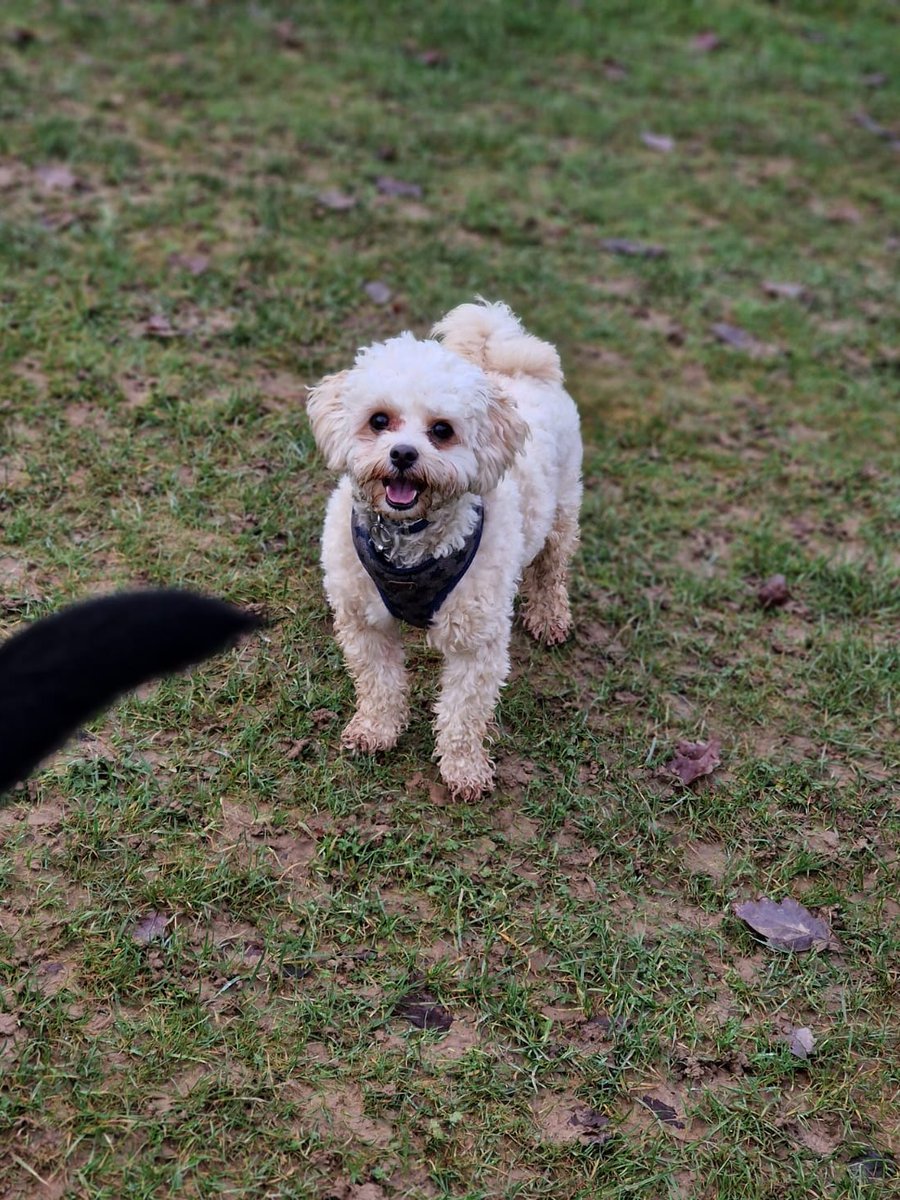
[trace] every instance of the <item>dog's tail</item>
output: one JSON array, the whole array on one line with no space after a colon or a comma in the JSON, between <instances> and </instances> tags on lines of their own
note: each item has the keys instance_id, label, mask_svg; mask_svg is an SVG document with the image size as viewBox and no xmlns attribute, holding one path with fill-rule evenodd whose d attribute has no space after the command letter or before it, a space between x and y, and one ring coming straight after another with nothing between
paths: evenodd
<instances>
[{"instance_id":1,"label":"dog's tail","mask_svg":"<svg viewBox=\"0 0 900 1200\"><path fill-rule=\"evenodd\" d=\"M182 670L215 654L265 622L254 615L211 598L175 590L147 590L92 599L35 622L0 646L0 795L23 778L84 723L124 693L149 680Z\"/></svg>"},{"instance_id":2,"label":"dog's tail","mask_svg":"<svg viewBox=\"0 0 900 1200\"><path fill-rule=\"evenodd\" d=\"M507 305L501 302L489 302L479 297L477 303L465 303L452 310L433 327L432 336L441 339L446 347L485 370L511 376L524 375L544 382L562 384L563 374L559 357L554 347L528 333Z\"/></svg>"}]
</instances>

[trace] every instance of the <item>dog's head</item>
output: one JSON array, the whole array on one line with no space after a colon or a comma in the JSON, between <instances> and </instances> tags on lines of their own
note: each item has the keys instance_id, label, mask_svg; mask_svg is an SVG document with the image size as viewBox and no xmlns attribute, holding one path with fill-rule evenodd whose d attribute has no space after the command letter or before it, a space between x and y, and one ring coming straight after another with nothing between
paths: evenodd
<instances>
[{"instance_id":1,"label":"dog's head","mask_svg":"<svg viewBox=\"0 0 900 1200\"><path fill-rule=\"evenodd\" d=\"M462 493L482 494L495 488L526 440L527 427L514 404L480 368L434 341L421 341L408 333L360 351L352 368L326 378L309 393L308 410L314 436L331 469L349 472L372 508L396 520L414 520Z\"/></svg>"}]
</instances>

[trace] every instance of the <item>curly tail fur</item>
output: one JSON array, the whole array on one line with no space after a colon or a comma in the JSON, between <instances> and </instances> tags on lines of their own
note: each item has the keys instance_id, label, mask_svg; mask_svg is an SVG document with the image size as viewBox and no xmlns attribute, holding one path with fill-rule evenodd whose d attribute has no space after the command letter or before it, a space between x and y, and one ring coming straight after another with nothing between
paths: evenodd
<instances>
[{"instance_id":1,"label":"curly tail fur","mask_svg":"<svg viewBox=\"0 0 900 1200\"><path fill-rule=\"evenodd\" d=\"M175 590L150 590L92 599L38 621L0 645L0 795L23 778L92 716L109 706L117 697L149 680L178 671L206 659L264 623L258 617L214 599Z\"/></svg>"},{"instance_id":2,"label":"curly tail fur","mask_svg":"<svg viewBox=\"0 0 900 1200\"><path fill-rule=\"evenodd\" d=\"M441 339L446 347L480 366L484 371L513 376L527 376L549 383L562 384L563 374L559 357L554 347L528 333L508 306L501 302L489 302L479 298L479 303L465 303L455 308L433 327L432 336Z\"/></svg>"}]
</instances>

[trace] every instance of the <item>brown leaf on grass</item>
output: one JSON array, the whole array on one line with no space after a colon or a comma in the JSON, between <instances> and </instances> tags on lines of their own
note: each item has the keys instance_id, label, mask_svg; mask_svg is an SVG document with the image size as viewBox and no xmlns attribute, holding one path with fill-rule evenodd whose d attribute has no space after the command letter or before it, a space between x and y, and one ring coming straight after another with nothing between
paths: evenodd
<instances>
[{"instance_id":1,"label":"brown leaf on grass","mask_svg":"<svg viewBox=\"0 0 900 1200\"><path fill-rule=\"evenodd\" d=\"M336 211L347 211L355 207L358 202L356 197L335 189L329 189L317 195L317 201L320 206Z\"/></svg>"},{"instance_id":2,"label":"brown leaf on grass","mask_svg":"<svg viewBox=\"0 0 900 1200\"><path fill-rule=\"evenodd\" d=\"M81 181L66 164L48 164L37 167L34 173L42 191L49 193L63 191L73 191L83 186Z\"/></svg>"},{"instance_id":3,"label":"brown leaf on grass","mask_svg":"<svg viewBox=\"0 0 900 1200\"><path fill-rule=\"evenodd\" d=\"M429 992L410 992L395 1005L394 1014L404 1018L414 1026L421 1029L436 1029L440 1031L449 1030L454 1020L448 1009L438 1003Z\"/></svg>"},{"instance_id":4,"label":"brown leaf on grass","mask_svg":"<svg viewBox=\"0 0 900 1200\"><path fill-rule=\"evenodd\" d=\"M695 743L687 741L679 741L677 745L677 753L665 766L666 771L676 776L686 787L697 779L710 774L721 764L720 752L721 744L719 740L713 738L706 742Z\"/></svg>"},{"instance_id":5,"label":"brown leaf on grass","mask_svg":"<svg viewBox=\"0 0 900 1200\"><path fill-rule=\"evenodd\" d=\"M711 330L717 340L738 349L747 350L751 349L755 341L752 335L742 328L723 322L711 325Z\"/></svg>"},{"instance_id":6,"label":"brown leaf on grass","mask_svg":"<svg viewBox=\"0 0 900 1200\"><path fill-rule=\"evenodd\" d=\"M418 184L388 176L379 176L376 180L376 187L379 193L389 196L419 198L423 197L423 188Z\"/></svg>"},{"instance_id":7,"label":"brown leaf on grass","mask_svg":"<svg viewBox=\"0 0 900 1200\"><path fill-rule=\"evenodd\" d=\"M14 1036L18 1028L18 1020L15 1014L9 1013L0 1013L0 1036L5 1037L9 1037Z\"/></svg>"},{"instance_id":8,"label":"brown leaf on grass","mask_svg":"<svg viewBox=\"0 0 900 1200\"><path fill-rule=\"evenodd\" d=\"M678 1118L677 1110L672 1106L651 1095L647 1094L639 1098L639 1102L647 1108L663 1123L671 1126L676 1129L684 1129L686 1124Z\"/></svg>"},{"instance_id":9,"label":"brown leaf on grass","mask_svg":"<svg viewBox=\"0 0 900 1200\"><path fill-rule=\"evenodd\" d=\"M690 43L691 49L698 53L710 53L722 47L724 41L718 34L711 30L706 30L695 35L691 38Z\"/></svg>"},{"instance_id":10,"label":"brown leaf on grass","mask_svg":"<svg viewBox=\"0 0 900 1200\"><path fill-rule=\"evenodd\" d=\"M817 917L791 897L786 897L779 902L764 897L754 901L738 902L732 906L736 916L766 938L766 943L773 948L800 952L809 950L814 946L824 948L833 943L831 931L826 922Z\"/></svg>"},{"instance_id":11,"label":"brown leaf on grass","mask_svg":"<svg viewBox=\"0 0 900 1200\"><path fill-rule=\"evenodd\" d=\"M641 132L640 138L644 145L653 150L662 153L670 153L674 150L675 142L672 136L653 133L648 131Z\"/></svg>"},{"instance_id":12,"label":"brown leaf on grass","mask_svg":"<svg viewBox=\"0 0 900 1200\"><path fill-rule=\"evenodd\" d=\"M816 1043L815 1038L811 1030L806 1027L790 1027L783 1037L787 1043L791 1053L797 1057L806 1060L813 1051Z\"/></svg>"},{"instance_id":13,"label":"brown leaf on grass","mask_svg":"<svg viewBox=\"0 0 900 1200\"><path fill-rule=\"evenodd\" d=\"M366 294L375 304L382 305L389 303L393 295L392 290L383 281L378 280L369 282L364 285L364 290Z\"/></svg>"},{"instance_id":14,"label":"brown leaf on grass","mask_svg":"<svg viewBox=\"0 0 900 1200\"><path fill-rule=\"evenodd\" d=\"M13 27L8 33L6 39L9 44L16 48L21 49L26 48L38 41L38 35L32 30L26 27Z\"/></svg>"},{"instance_id":15,"label":"brown leaf on grass","mask_svg":"<svg viewBox=\"0 0 900 1200\"><path fill-rule=\"evenodd\" d=\"M771 344L761 342L743 328L724 322L712 324L710 330L715 338L719 341L754 358L760 359L771 358L780 353L779 348Z\"/></svg>"},{"instance_id":16,"label":"brown leaf on grass","mask_svg":"<svg viewBox=\"0 0 900 1200\"><path fill-rule=\"evenodd\" d=\"M891 140L894 135L891 130L877 121L864 111L858 111L853 116L853 122L868 132L879 138L886 140Z\"/></svg>"},{"instance_id":17,"label":"brown leaf on grass","mask_svg":"<svg viewBox=\"0 0 900 1200\"><path fill-rule=\"evenodd\" d=\"M61 211L53 213L46 213L41 216L40 223L44 228L59 232L69 228L79 220L78 215L70 210L65 209Z\"/></svg>"},{"instance_id":18,"label":"brown leaf on grass","mask_svg":"<svg viewBox=\"0 0 900 1200\"><path fill-rule=\"evenodd\" d=\"M762 287L765 294L773 298L799 300L807 300L811 297L808 289L802 284L794 282L763 281Z\"/></svg>"},{"instance_id":19,"label":"brown leaf on grass","mask_svg":"<svg viewBox=\"0 0 900 1200\"><path fill-rule=\"evenodd\" d=\"M790 598L790 592L787 586L785 576L781 575L773 575L758 589L757 599L761 607L768 610L786 604Z\"/></svg>"},{"instance_id":20,"label":"brown leaf on grass","mask_svg":"<svg viewBox=\"0 0 900 1200\"><path fill-rule=\"evenodd\" d=\"M610 253L628 257L655 259L666 257L668 253L668 249L656 244L650 244L623 238L605 238L600 240L599 244L602 249Z\"/></svg>"},{"instance_id":21,"label":"brown leaf on grass","mask_svg":"<svg viewBox=\"0 0 900 1200\"><path fill-rule=\"evenodd\" d=\"M178 336L178 331L170 322L168 318L165 314L154 314L145 321L143 327L143 331L146 336L162 339L170 339Z\"/></svg>"},{"instance_id":22,"label":"brown leaf on grass","mask_svg":"<svg viewBox=\"0 0 900 1200\"><path fill-rule=\"evenodd\" d=\"M291 21L286 19L278 22L272 27L278 44L288 49L304 49L305 41Z\"/></svg>"},{"instance_id":23,"label":"brown leaf on grass","mask_svg":"<svg viewBox=\"0 0 900 1200\"><path fill-rule=\"evenodd\" d=\"M439 49L433 48L429 48L416 52L414 56L418 62L427 67L433 68L447 64L449 60L445 52Z\"/></svg>"},{"instance_id":24,"label":"brown leaf on grass","mask_svg":"<svg viewBox=\"0 0 900 1200\"><path fill-rule=\"evenodd\" d=\"M207 271L210 265L210 259L208 255L202 254L184 254L176 253L169 256L168 264L172 269L182 270L195 277L202 275Z\"/></svg>"},{"instance_id":25,"label":"brown leaf on grass","mask_svg":"<svg viewBox=\"0 0 900 1200\"><path fill-rule=\"evenodd\" d=\"M603 60L602 67L604 76L608 81L617 82L623 80L629 75L629 69L625 64L614 58L608 57Z\"/></svg>"},{"instance_id":26,"label":"brown leaf on grass","mask_svg":"<svg viewBox=\"0 0 900 1200\"><path fill-rule=\"evenodd\" d=\"M862 222L863 215L859 208L849 202L839 202L825 206L820 202L815 201L810 205L814 212L828 221L835 224L858 224Z\"/></svg>"},{"instance_id":27,"label":"brown leaf on grass","mask_svg":"<svg viewBox=\"0 0 900 1200\"><path fill-rule=\"evenodd\" d=\"M132 940L142 945L147 945L153 941L162 939L171 916L157 911L151 911L136 925L132 932Z\"/></svg>"},{"instance_id":28,"label":"brown leaf on grass","mask_svg":"<svg viewBox=\"0 0 900 1200\"><path fill-rule=\"evenodd\" d=\"M869 1179L880 1179L892 1177L897 1173L896 1159L889 1153L879 1151L873 1148L868 1148L848 1162L848 1171L860 1178Z\"/></svg>"},{"instance_id":29,"label":"brown leaf on grass","mask_svg":"<svg viewBox=\"0 0 900 1200\"><path fill-rule=\"evenodd\" d=\"M586 1144L593 1145L602 1145L609 1141L613 1135L610 1119L604 1115L589 1107L575 1109L568 1123L581 1130L582 1141Z\"/></svg>"}]
</instances>

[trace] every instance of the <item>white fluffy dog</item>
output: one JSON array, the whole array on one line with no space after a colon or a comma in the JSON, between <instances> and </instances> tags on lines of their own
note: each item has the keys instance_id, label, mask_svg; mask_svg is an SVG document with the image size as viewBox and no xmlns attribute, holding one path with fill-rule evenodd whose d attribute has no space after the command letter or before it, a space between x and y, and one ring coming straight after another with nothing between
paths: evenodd
<instances>
[{"instance_id":1,"label":"white fluffy dog","mask_svg":"<svg viewBox=\"0 0 900 1200\"><path fill-rule=\"evenodd\" d=\"M323 535L322 563L337 636L355 685L357 710L341 736L345 748L369 753L393 747L407 724L409 681L404 665L401 621L427 628L427 642L445 658L436 715L436 752L442 777L455 797L471 801L493 785L493 766L484 747L488 726L508 671L514 596L521 585L523 621L532 636L550 645L564 641L572 628L566 574L578 540L582 450L577 409L565 389L557 350L526 332L506 304L483 302L458 306L434 327L430 340L418 340L409 332L359 351L352 368L325 378L309 395L308 410L315 438L331 469L345 472L329 501Z\"/></svg>"}]
</instances>

